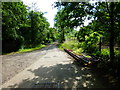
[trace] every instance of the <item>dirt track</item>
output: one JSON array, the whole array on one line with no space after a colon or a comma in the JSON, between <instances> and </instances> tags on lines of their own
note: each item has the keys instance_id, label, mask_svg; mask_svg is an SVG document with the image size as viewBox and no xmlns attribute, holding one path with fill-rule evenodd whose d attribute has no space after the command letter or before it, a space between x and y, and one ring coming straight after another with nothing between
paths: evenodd
<instances>
[{"instance_id":1,"label":"dirt track","mask_svg":"<svg viewBox=\"0 0 120 90\"><path fill-rule=\"evenodd\" d=\"M44 84L47 83L51 84L52 83L57 83L57 85L61 88L84 88L82 87L91 88L104 88L108 87L104 79L103 81L96 73L91 72L90 68L86 67L78 66L70 56L64 52L59 50L55 45L51 45L51 46L44 48L41 50L34 51L32 52L19 54L7 56L3 56L3 79L4 85L3 83L3 88L27 88L42 87L41 84L44 83Z\"/></svg>"}]
</instances>

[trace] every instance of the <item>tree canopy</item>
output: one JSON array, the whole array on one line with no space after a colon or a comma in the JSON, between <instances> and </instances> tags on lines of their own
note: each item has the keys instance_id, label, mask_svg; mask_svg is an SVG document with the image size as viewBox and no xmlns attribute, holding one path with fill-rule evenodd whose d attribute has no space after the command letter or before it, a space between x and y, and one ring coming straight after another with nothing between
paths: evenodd
<instances>
[{"instance_id":1,"label":"tree canopy","mask_svg":"<svg viewBox=\"0 0 120 90\"><path fill-rule=\"evenodd\" d=\"M120 18L119 16L120 12L119 8L120 2L98 2L94 3L84 2L56 2L54 6L59 8L60 9L57 14L55 18L55 24L58 29L62 27L62 29L61 30L65 32L65 28L67 27L71 28L75 29L74 28L79 26L81 27L77 34L77 39L80 41L85 41L86 44L85 47L89 47L89 49L91 45L92 46L93 43L97 43L96 44L100 41L100 37L101 38L105 40L104 42L108 43L110 48L110 54L111 62L114 58L114 50L115 40L117 45L118 41L119 43L119 38L118 40L120 33L119 34L120 27L119 23ZM84 26L84 23L86 19L88 20L92 20L92 21L88 26ZM89 45L90 43L90 46Z\"/></svg>"},{"instance_id":2,"label":"tree canopy","mask_svg":"<svg viewBox=\"0 0 120 90\"><path fill-rule=\"evenodd\" d=\"M28 6L24 5L23 2L2 2L2 33L3 31L2 36L3 52L8 52L17 51L18 49L25 48L29 48L37 46L37 45L49 43L52 41L54 41L54 36L52 34L52 28L49 27L50 25L46 18L44 17L44 13L43 13L39 11L34 11L30 9L28 9Z\"/></svg>"}]
</instances>

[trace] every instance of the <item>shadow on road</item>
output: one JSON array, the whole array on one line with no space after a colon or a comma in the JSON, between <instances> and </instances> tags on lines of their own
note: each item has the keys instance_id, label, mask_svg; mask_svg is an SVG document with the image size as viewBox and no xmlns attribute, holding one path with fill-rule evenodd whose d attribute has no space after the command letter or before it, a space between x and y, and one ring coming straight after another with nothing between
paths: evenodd
<instances>
[{"instance_id":1,"label":"shadow on road","mask_svg":"<svg viewBox=\"0 0 120 90\"><path fill-rule=\"evenodd\" d=\"M23 70L27 67L34 63L35 62L44 55L50 50L54 49L55 47L56 49L56 46L52 44L47 47L37 50L29 52L19 53L20 54L7 55L3 55L1 60L0 61L2 60L2 83L4 83L11 79L13 77L17 74Z\"/></svg>"},{"instance_id":2,"label":"shadow on road","mask_svg":"<svg viewBox=\"0 0 120 90\"><path fill-rule=\"evenodd\" d=\"M32 72L35 76L33 79L30 79L28 78L24 80L18 85L17 84L9 87L12 87L10 88L18 86L18 88L27 88L25 87L29 88L33 88L36 87L37 84L37 88L41 88L41 83L50 83L55 82L53 83L58 83L60 88L106 88L106 86L105 82L103 82L104 80L101 81L100 78L96 77L96 75L92 73L91 74L91 69L87 67L82 67L81 65L81 67L76 64L76 62L71 63L73 64L58 64L53 66L47 67L41 66L40 68L33 70L29 69L28 71Z\"/></svg>"}]
</instances>

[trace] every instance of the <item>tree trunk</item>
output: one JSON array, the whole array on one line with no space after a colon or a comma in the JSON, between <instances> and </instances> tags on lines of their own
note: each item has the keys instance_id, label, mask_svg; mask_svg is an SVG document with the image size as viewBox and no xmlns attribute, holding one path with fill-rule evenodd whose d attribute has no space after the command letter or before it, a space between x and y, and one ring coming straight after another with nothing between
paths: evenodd
<instances>
[{"instance_id":1,"label":"tree trunk","mask_svg":"<svg viewBox=\"0 0 120 90\"><path fill-rule=\"evenodd\" d=\"M62 37L63 37L62 39L63 43L65 41L65 37L64 33L65 35L64 30L63 28L62 32L63 30Z\"/></svg>"},{"instance_id":2,"label":"tree trunk","mask_svg":"<svg viewBox=\"0 0 120 90\"><path fill-rule=\"evenodd\" d=\"M99 46L99 50L101 53L101 36L100 39Z\"/></svg>"},{"instance_id":3,"label":"tree trunk","mask_svg":"<svg viewBox=\"0 0 120 90\"><path fill-rule=\"evenodd\" d=\"M110 12L111 10L110 15L110 25L111 23L110 28L110 59L112 63L114 60L114 2L111 2L110 5Z\"/></svg>"},{"instance_id":4,"label":"tree trunk","mask_svg":"<svg viewBox=\"0 0 120 90\"><path fill-rule=\"evenodd\" d=\"M62 44L65 40L65 37L64 32L65 34L64 29L65 28L61 26L61 32L62 30L61 35L61 42Z\"/></svg>"}]
</instances>

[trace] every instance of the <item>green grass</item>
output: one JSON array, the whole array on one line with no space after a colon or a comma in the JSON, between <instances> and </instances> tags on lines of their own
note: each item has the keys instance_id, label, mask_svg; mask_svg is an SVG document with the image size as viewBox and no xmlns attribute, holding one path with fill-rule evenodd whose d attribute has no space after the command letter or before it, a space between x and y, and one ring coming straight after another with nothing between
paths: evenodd
<instances>
[{"instance_id":1,"label":"green grass","mask_svg":"<svg viewBox=\"0 0 120 90\"><path fill-rule=\"evenodd\" d=\"M72 52L79 55L81 55L82 51L83 53L84 51L83 47L81 47L81 43L79 43L79 42L75 40L74 41L72 40L68 40L70 41L65 41L65 42L58 45L58 46L61 50L65 49L69 49L74 51ZM91 54L95 55L99 55L102 56L100 55L105 56L109 56L110 54L109 48L104 48L106 49L101 49L101 54L100 51L97 51ZM117 55L120 55L120 51L115 49L114 48L115 56ZM87 56L85 56L89 58L91 57Z\"/></svg>"},{"instance_id":2,"label":"green grass","mask_svg":"<svg viewBox=\"0 0 120 90\"><path fill-rule=\"evenodd\" d=\"M91 58L91 56L87 55L82 55L87 58Z\"/></svg>"},{"instance_id":3,"label":"green grass","mask_svg":"<svg viewBox=\"0 0 120 90\"><path fill-rule=\"evenodd\" d=\"M82 48L77 48L79 49L74 49L73 53L77 54L78 55L82 55L81 52L82 54L83 50Z\"/></svg>"},{"instance_id":4,"label":"green grass","mask_svg":"<svg viewBox=\"0 0 120 90\"><path fill-rule=\"evenodd\" d=\"M44 45L40 45L34 48L21 49L20 48L17 52L13 52L5 54L6 55L10 55L19 53L28 52L40 49L47 46Z\"/></svg>"},{"instance_id":5,"label":"green grass","mask_svg":"<svg viewBox=\"0 0 120 90\"><path fill-rule=\"evenodd\" d=\"M109 48L105 48L107 49L101 49L101 55L110 55L110 53ZM120 55L120 51L115 49L114 50L115 55Z\"/></svg>"},{"instance_id":6,"label":"green grass","mask_svg":"<svg viewBox=\"0 0 120 90\"><path fill-rule=\"evenodd\" d=\"M75 41L72 40L68 40L70 41L67 41L58 45L58 46L61 50L66 49L67 49L73 50L73 54L74 53L78 55L80 55L83 51L83 49L81 48L79 48L79 42L74 40Z\"/></svg>"},{"instance_id":7,"label":"green grass","mask_svg":"<svg viewBox=\"0 0 120 90\"><path fill-rule=\"evenodd\" d=\"M78 45L78 42L76 41L65 41L64 43L60 44L59 43L59 47L62 51L64 49L62 48L69 49L76 49Z\"/></svg>"}]
</instances>

